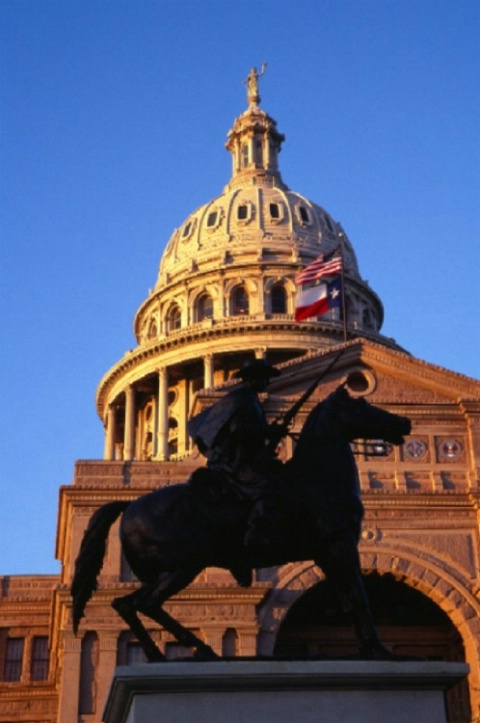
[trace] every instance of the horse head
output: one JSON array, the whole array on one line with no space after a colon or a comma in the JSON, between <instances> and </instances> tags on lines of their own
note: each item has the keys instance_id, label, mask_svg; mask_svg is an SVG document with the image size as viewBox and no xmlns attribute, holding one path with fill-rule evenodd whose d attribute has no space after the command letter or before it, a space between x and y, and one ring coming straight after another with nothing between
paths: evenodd
<instances>
[{"instance_id":1,"label":"horse head","mask_svg":"<svg viewBox=\"0 0 480 723\"><path fill-rule=\"evenodd\" d=\"M343 383L322 403L333 420L340 424L344 432L350 441L357 439L381 439L387 442L397 445L404 443L404 436L409 434L411 430L411 423L408 418L387 411L367 402L363 397L351 397Z\"/></svg>"}]
</instances>

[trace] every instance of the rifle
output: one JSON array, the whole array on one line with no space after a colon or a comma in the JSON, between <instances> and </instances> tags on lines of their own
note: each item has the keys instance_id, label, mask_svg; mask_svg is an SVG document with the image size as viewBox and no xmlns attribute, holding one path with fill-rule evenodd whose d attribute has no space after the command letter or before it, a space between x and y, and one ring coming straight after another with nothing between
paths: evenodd
<instances>
[{"instance_id":1,"label":"rifle","mask_svg":"<svg viewBox=\"0 0 480 723\"><path fill-rule=\"evenodd\" d=\"M341 349L327 367L312 383L296 402L287 411L281 420L276 423L285 428L289 427L291 423L299 411L312 394L320 382L329 372L334 366L345 351L345 349Z\"/></svg>"}]
</instances>

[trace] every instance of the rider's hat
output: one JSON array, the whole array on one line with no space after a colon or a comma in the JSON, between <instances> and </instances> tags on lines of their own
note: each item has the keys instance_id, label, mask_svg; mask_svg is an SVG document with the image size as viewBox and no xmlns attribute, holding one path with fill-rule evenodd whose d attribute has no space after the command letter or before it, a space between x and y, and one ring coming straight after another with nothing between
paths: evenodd
<instances>
[{"instance_id":1,"label":"rider's hat","mask_svg":"<svg viewBox=\"0 0 480 723\"><path fill-rule=\"evenodd\" d=\"M276 368L270 365L263 359L254 359L246 362L243 367L234 374L233 377L238 379L247 380L259 377L268 377L268 378L280 376L281 372Z\"/></svg>"}]
</instances>

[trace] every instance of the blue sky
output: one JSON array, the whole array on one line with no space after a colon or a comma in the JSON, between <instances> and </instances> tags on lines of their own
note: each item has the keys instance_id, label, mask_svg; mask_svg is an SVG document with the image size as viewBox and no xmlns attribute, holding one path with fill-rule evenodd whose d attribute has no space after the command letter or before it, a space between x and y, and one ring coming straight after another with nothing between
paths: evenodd
<instances>
[{"instance_id":1,"label":"blue sky","mask_svg":"<svg viewBox=\"0 0 480 723\"><path fill-rule=\"evenodd\" d=\"M476 378L480 370L479 289L480 107L480 3L476 0L249 0L232 3L225 0L3 0L0 4L1 102L0 250L2 347L0 360L2 464L0 470L1 574L52 573L59 569L54 550L59 486L72 482L75 460L102 458L103 432L93 399L100 377L135 344L132 329L133 314L154 285L160 256L171 234L192 210L221 193L230 176L230 158L224 147L227 132L246 105L243 81L251 67L269 63L261 84L262 103L286 136L280 159L283 180L292 188L320 204L342 223L357 253L361 272L386 306L383 332L419 358Z\"/></svg>"}]
</instances>

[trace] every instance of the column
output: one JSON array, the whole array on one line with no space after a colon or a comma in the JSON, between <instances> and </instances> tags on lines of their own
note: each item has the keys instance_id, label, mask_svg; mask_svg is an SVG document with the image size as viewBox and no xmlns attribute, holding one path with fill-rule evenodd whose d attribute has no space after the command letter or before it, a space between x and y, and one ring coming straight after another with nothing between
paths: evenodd
<instances>
[{"instance_id":1,"label":"column","mask_svg":"<svg viewBox=\"0 0 480 723\"><path fill-rule=\"evenodd\" d=\"M263 143L264 163L264 167L270 171L271 165L271 155L270 138L268 132L265 132L262 139Z\"/></svg>"},{"instance_id":2,"label":"column","mask_svg":"<svg viewBox=\"0 0 480 723\"><path fill-rule=\"evenodd\" d=\"M206 354L204 357L204 388L211 388L214 384L214 358L213 354Z\"/></svg>"},{"instance_id":3,"label":"column","mask_svg":"<svg viewBox=\"0 0 480 723\"><path fill-rule=\"evenodd\" d=\"M189 436L187 432L188 410L188 406L189 388L188 379L183 379L178 385L179 402L178 405L179 410L178 429L178 452L183 455L189 448Z\"/></svg>"},{"instance_id":4,"label":"column","mask_svg":"<svg viewBox=\"0 0 480 723\"><path fill-rule=\"evenodd\" d=\"M63 647L62 672L62 683L60 687L60 692L58 710L58 723L64 723L67 721L78 721L80 677L81 653L81 637L76 638L73 633L68 633L64 632Z\"/></svg>"},{"instance_id":5,"label":"column","mask_svg":"<svg viewBox=\"0 0 480 723\"><path fill-rule=\"evenodd\" d=\"M213 317L222 320L229 315L226 313L225 304L224 281L222 277L218 289L218 296L216 313L217 315Z\"/></svg>"},{"instance_id":6,"label":"column","mask_svg":"<svg viewBox=\"0 0 480 723\"><path fill-rule=\"evenodd\" d=\"M124 460L132 460L134 457L134 441L135 419L135 395L133 386L129 385L125 392L125 400L126 404L125 409L125 420L124 443Z\"/></svg>"},{"instance_id":7,"label":"column","mask_svg":"<svg viewBox=\"0 0 480 723\"><path fill-rule=\"evenodd\" d=\"M157 452L156 456L160 461L168 460L168 370L165 366L158 370L159 378L158 408L157 429Z\"/></svg>"},{"instance_id":8,"label":"column","mask_svg":"<svg viewBox=\"0 0 480 723\"><path fill-rule=\"evenodd\" d=\"M115 460L116 421L116 407L112 404L108 406L105 440L105 445L104 458L107 460Z\"/></svg>"}]
</instances>

